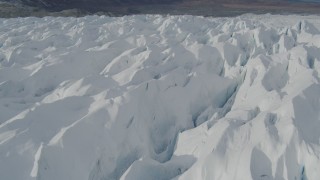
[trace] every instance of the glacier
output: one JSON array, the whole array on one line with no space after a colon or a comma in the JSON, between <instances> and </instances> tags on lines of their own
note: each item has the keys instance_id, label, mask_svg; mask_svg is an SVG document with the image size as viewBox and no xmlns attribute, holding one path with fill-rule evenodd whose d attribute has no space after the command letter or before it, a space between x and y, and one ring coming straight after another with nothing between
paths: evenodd
<instances>
[{"instance_id":1,"label":"glacier","mask_svg":"<svg viewBox=\"0 0 320 180\"><path fill-rule=\"evenodd\" d=\"M255 179L301 179L317 180L320 176L320 19L317 15L259 15L248 14L236 17L223 17L219 18L188 16L137 15L120 17L88 16L79 18L67 17L22 18L0 19L0 179L21 180L107 180L118 179L125 180L152 179L156 180L177 179L233 179L242 180Z\"/></svg>"}]
</instances>

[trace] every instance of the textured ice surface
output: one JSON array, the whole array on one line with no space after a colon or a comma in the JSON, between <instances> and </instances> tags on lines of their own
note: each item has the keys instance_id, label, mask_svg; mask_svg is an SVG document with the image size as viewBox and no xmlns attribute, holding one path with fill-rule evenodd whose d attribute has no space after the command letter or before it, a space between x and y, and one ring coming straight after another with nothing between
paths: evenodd
<instances>
[{"instance_id":1,"label":"textured ice surface","mask_svg":"<svg viewBox=\"0 0 320 180\"><path fill-rule=\"evenodd\" d=\"M209 18L186 16L146 16L142 15L117 18L92 16L80 18L32 18L0 19L0 179L49 180L158 179L303 179L315 180L320 177L320 86L319 81L320 59L320 21L318 16L301 16L245 15L234 18Z\"/></svg>"}]
</instances>

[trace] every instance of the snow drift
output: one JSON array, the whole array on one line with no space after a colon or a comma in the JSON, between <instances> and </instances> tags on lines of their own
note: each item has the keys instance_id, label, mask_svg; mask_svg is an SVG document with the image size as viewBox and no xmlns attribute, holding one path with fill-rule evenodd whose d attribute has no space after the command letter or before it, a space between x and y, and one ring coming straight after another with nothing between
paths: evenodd
<instances>
[{"instance_id":1,"label":"snow drift","mask_svg":"<svg viewBox=\"0 0 320 180\"><path fill-rule=\"evenodd\" d=\"M188 16L153 16L144 15L117 18L92 16L80 18L22 18L0 19L0 179L46 180L157 179L316 179L320 176L320 86L319 81L320 59L320 22L318 16L301 16L245 15L234 18L208 18Z\"/></svg>"}]
</instances>

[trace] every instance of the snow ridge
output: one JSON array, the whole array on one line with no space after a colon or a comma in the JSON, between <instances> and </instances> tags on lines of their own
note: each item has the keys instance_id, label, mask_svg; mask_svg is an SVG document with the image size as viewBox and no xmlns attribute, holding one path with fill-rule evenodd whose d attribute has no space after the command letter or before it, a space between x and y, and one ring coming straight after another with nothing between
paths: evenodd
<instances>
[{"instance_id":1,"label":"snow ridge","mask_svg":"<svg viewBox=\"0 0 320 180\"><path fill-rule=\"evenodd\" d=\"M209 18L189 16L156 16L142 15L115 18L92 16L80 18L22 18L0 19L0 175L5 179L45 180L64 179L90 180L113 179L317 179L320 175L320 130L320 87L319 83L320 55L320 22L318 16L303 16L245 15L234 18Z\"/></svg>"}]
</instances>

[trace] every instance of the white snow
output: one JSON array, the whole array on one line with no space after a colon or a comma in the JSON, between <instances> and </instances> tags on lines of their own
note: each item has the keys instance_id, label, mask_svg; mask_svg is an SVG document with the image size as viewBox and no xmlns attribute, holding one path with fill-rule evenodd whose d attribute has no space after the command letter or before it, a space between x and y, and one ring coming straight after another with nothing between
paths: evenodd
<instances>
[{"instance_id":1,"label":"white snow","mask_svg":"<svg viewBox=\"0 0 320 180\"><path fill-rule=\"evenodd\" d=\"M301 179L318 180L320 175L320 16L267 15L245 15L233 18L210 18L187 16L166 16L148 15L117 17L91 16L80 18L63 18L59 17L0 19L0 179L25 180L40 180L163 179L290 179Z\"/></svg>"}]
</instances>

